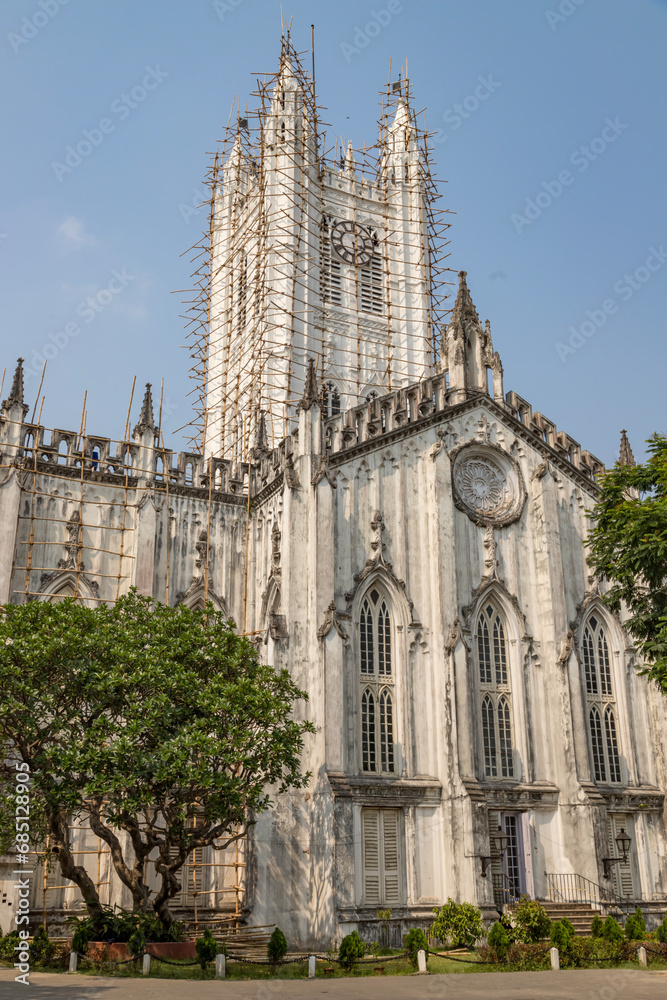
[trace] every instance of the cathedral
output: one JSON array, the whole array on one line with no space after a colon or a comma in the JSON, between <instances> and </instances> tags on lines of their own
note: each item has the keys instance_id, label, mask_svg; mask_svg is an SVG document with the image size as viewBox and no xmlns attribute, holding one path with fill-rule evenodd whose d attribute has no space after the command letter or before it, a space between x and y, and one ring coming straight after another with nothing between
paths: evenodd
<instances>
[{"instance_id":1,"label":"cathedral","mask_svg":"<svg viewBox=\"0 0 667 1000\"><path fill-rule=\"evenodd\" d=\"M114 441L82 423L78 430L47 429L28 415L20 360L0 414L0 601L73 599L94 607L134 588L163 602L197 607L210 600L252 638L265 662L287 669L310 698L302 710L317 728L307 739L302 766L313 774L308 788L280 795L236 849L198 852L185 867L175 913L199 926L279 925L293 949L324 949L354 928L369 942L380 937L378 910L389 910L388 943L433 920L433 908L451 899L474 903L488 918L523 894L555 903L585 901L600 911L641 905L650 927L667 909L667 701L645 678L630 636L603 603L604 584L591 574L584 547L603 464L517 393L503 388L504 371L487 322L480 321L465 271L455 274L445 264L446 215L438 210L427 137L413 109L409 81L401 76L383 88L377 140L362 150L327 140L316 102L315 82L285 38L277 72L259 82L256 110L238 115L211 167L209 221L198 259L190 329L197 402L190 450L176 454L164 446L158 402L149 386L133 398L123 438ZM85 827L72 831L73 847L96 879L102 902L130 905L102 843ZM46 871L33 881L32 910L55 922L79 907L78 889ZM9 930L14 904L13 859L0 859L2 930ZM620 461L634 462L624 433Z\"/></svg>"}]
</instances>

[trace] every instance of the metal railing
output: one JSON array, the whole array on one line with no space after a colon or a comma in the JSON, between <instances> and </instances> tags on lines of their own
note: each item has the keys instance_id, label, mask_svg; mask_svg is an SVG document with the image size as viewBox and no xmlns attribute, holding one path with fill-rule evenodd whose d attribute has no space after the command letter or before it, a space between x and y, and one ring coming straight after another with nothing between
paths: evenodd
<instances>
[{"instance_id":1,"label":"metal railing","mask_svg":"<svg viewBox=\"0 0 667 1000\"><path fill-rule=\"evenodd\" d=\"M516 903L521 897L522 893L520 887L517 882L509 877L504 873L493 873L492 880L494 903L500 912L504 905Z\"/></svg>"},{"instance_id":2,"label":"metal railing","mask_svg":"<svg viewBox=\"0 0 667 1000\"><path fill-rule=\"evenodd\" d=\"M580 875L573 873L545 873L547 891L546 900L553 902L584 903L605 910L611 908L617 908L622 909L628 905L628 901L622 899L611 889L603 887Z\"/></svg>"}]
</instances>

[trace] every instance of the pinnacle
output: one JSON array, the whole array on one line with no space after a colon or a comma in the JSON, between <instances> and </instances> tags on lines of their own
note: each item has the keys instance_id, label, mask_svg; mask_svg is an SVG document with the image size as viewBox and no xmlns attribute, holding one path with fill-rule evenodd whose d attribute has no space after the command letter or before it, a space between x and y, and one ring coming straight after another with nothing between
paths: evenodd
<instances>
[{"instance_id":1,"label":"pinnacle","mask_svg":"<svg viewBox=\"0 0 667 1000\"><path fill-rule=\"evenodd\" d=\"M256 456L261 456L262 454L266 454L270 451L269 446L268 435L266 426L265 411L262 410L260 414L255 443L254 452Z\"/></svg>"},{"instance_id":2,"label":"pinnacle","mask_svg":"<svg viewBox=\"0 0 667 1000\"><path fill-rule=\"evenodd\" d=\"M624 428L621 432L621 440L619 462L620 466L635 467L636 464L633 453L628 440L626 431Z\"/></svg>"},{"instance_id":3,"label":"pinnacle","mask_svg":"<svg viewBox=\"0 0 667 1000\"><path fill-rule=\"evenodd\" d=\"M18 358L17 364L13 378L11 389L8 398L2 402L3 408L7 408L15 404L23 404L24 400L24 389L23 358Z\"/></svg>"},{"instance_id":4,"label":"pinnacle","mask_svg":"<svg viewBox=\"0 0 667 1000\"><path fill-rule=\"evenodd\" d=\"M313 358L309 358L303 397L300 403L300 409L308 410L314 405L319 405L319 397L317 389L317 382L315 368L315 363Z\"/></svg>"},{"instance_id":5,"label":"pinnacle","mask_svg":"<svg viewBox=\"0 0 667 1000\"><path fill-rule=\"evenodd\" d=\"M471 322L479 324L479 318L468 288L466 280L467 276L467 271L459 271L459 288L451 319L451 325L464 326Z\"/></svg>"},{"instance_id":6,"label":"pinnacle","mask_svg":"<svg viewBox=\"0 0 667 1000\"><path fill-rule=\"evenodd\" d=\"M154 430L155 426L154 420L152 394L151 391L151 383L146 383L145 393L140 414L139 420L134 429L134 434L147 430Z\"/></svg>"}]
</instances>

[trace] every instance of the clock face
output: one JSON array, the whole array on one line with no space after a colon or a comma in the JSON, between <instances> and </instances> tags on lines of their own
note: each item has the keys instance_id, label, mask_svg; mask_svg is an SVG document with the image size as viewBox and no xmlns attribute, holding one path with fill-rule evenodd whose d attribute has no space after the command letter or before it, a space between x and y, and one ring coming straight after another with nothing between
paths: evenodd
<instances>
[{"instance_id":1,"label":"clock face","mask_svg":"<svg viewBox=\"0 0 667 1000\"><path fill-rule=\"evenodd\" d=\"M336 252L346 263L358 266L365 266L372 260L375 248L375 240L369 230L365 227L359 226L350 221L340 221L333 226L331 236L332 245Z\"/></svg>"}]
</instances>

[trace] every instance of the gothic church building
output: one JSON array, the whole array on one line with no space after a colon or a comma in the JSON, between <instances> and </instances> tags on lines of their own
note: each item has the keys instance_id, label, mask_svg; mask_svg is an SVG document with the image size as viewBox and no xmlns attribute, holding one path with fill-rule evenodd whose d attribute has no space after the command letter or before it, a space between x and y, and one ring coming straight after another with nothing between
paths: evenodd
<instances>
[{"instance_id":1,"label":"gothic church building","mask_svg":"<svg viewBox=\"0 0 667 1000\"><path fill-rule=\"evenodd\" d=\"M480 322L463 270L452 285L454 307L444 314L446 286L427 139L417 124L406 79L386 87L377 144L360 155L344 144L328 159L311 81L285 39L278 72L261 86L257 112L238 120L212 169L210 215L192 344L202 397L197 441L187 453L165 450L150 389L121 441L84 431L48 430L29 419L20 362L0 417L0 601L76 599L93 607L134 587L168 604L212 602L254 638L265 661L287 669L310 697L304 710L318 731L308 738L302 766L313 773L309 789L283 795L251 830L236 868L221 866L206 852L185 869L179 912L210 921L233 912L250 925L279 924L292 948L324 948L354 927L369 941L379 938L377 909L391 908L390 940L432 920L432 908L450 898L475 903L488 915L519 896L641 904L649 921L667 908L666 699L638 673L641 663L622 622L608 611L586 561L587 512L595 502L603 464L515 392L504 392L502 365L487 324ZM97 877L103 902L129 903L90 830L72 833ZM56 917L78 906L78 891L52 876L35 884L33 906ZM9 929L13 897L12 858L4 858L2 928ZM621 460L633 461L624 437ZM622 830L630 847L618 852Z\"/></svg>"}]
</instances>

